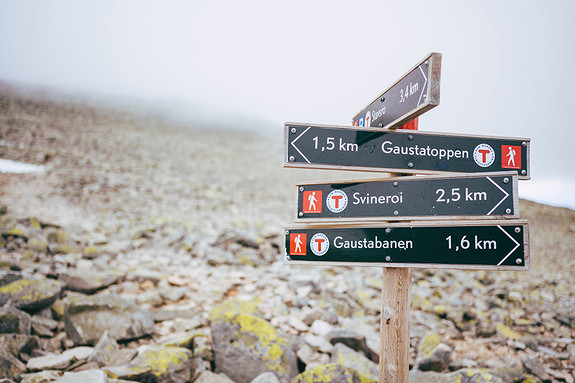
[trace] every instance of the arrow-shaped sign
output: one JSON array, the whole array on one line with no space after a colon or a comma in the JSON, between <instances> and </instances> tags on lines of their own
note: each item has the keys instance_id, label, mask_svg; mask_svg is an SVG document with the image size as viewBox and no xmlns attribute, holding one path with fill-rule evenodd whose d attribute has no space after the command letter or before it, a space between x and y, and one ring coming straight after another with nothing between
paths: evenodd
<instances>
[{"instance_id":1,"label":"arrow-shaped sign","mask_svg":"<svg viewBox=\"0 0 575 383\"><path fill-rule=\"evenodd\" d=\"M375 127L392 128L402 125L438 105L440 98L441 53L431 53L388 88L353 118L353 125L363 127Z\"/></svg>"},{"instance_id":2,"label":"arrow-shaped sign","mask_svg":"<svg viewBox=\"0 0 575 383\"><path fill-rule=\"evenodd\" d=\"M530 140L525 138L513 138L388 129L314 125L291 123L285 123L285 148L284 167L306 167L328 169L372 171L419 174L507 172L514 171L518 173L520 179L529 179L529 151Z\"/></svg>"},{"instance_id":3,"label":"arrow-shaped sign","mask_svg":"<svg viewBox=\"0 0 575 383\"><path fill-rule=\"evenodd\" d=\"M387 223L380 226L358 226L343 228L331 226L309 226L288 228L285 232L285 263L325 265L366 266L434 268L488 269L495 270L529 270L529 228L526 220L508 220L506 221L467 221L416 223Z\"/></svg>"},{"instance_id":4,"label":"arrow-shaped sign","mask_svg":"<svg viewBox=\"0 0 575 383\"><path fill-rule=\"evenodd\" d=\"M492 173L480 175L440 176L387 178L378 180L336 181L329 183L301 183L296 186L297 203L296 220L303 222L335 220L346 222L384 220L445 219L501 219L518 218L517 176L512 172L501 174Z\"/></svg>"}]
</instances>

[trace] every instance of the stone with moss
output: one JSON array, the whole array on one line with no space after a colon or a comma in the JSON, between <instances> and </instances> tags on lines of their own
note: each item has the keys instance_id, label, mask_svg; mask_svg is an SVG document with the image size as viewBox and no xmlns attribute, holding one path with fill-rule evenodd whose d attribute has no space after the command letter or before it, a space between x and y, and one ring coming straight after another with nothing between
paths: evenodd
<instances>
[{"instance_id":1,"label":"stone with moss","mask_svg":"<svg viewBox=\"0 0 575 383\"><path fill-rule=\"evenodd\" d=\"M36 336L23 334L0 334L0 349L4 349L16 357L19 357L21 353L30 354L34 349L38 347L38 339Z\"/></svg>"},{"instance_id":2,"label":"stone with moss","mask_svg":"<svg viewBox=\"0 0 575 383\"><path fill-rule=\"evenodd\" d=\"M225 374L238 383L248 383L260 374L266 372L273 372L284 383L289 382L297 373L297 360L294 352L290 349L287 339L282 336L265 320L257 316L257 307L254 302L236 299L231 299L212 309L210 316L210 326L213 344L215 372Z\"/></svg>"},{"instance_id":3,"label":"stone with moss","mask_svg":"<svg viewBox=\"0 0 575 383\"><path fill-rule=\"evenodd\" d=\"M11 378L19 375L26 372L26 366L17 358L9 352L3 348L0 348L0 378Z\"/></svg>"},{"instance_id":4,"label":"stone with moss","mask_svg":"<svg viewBox=\"0 0 575 383\"><path fill-rule=\"evenodd\" d=\"M354 370L362 383L378 383L378 365L360 353L355 351L352 349L341 343L337 343L332 351L331 363L338 364L344 367Z\"/></svg>"},{"instance_id":5,"label":"stone with moss","mask_svg":"<svg viewBox=\"0 0 575 383\"><path fill-rule=\"evenodd\" d=\"M316 367L308 371L303 372L293 379L291 383L360 383L361 381L354 370L351 369L338 364L325 364Z\"/></svg>"},{"instance_id":6,"label":"stone with moss","mask_svg":"<svg viewBox=\"0 0 575 383\"><path fill-rule=\"evenodd\" d=\"M498 323L496 326L497 333L509 339L516 340L520 339L523 335L521 333L512 329L508 326L502 323Z\"/></svg>"},{"instance_id":7,"label":"stone with moss","mask_svg":"<svg viewBox=\"0 0 575 383\"><path fill-rule=\"evenodd\" d=\"M494 375L485 369L465 369L450 373L424 372L414 369L409 372L409 382L412 383L505 383L500 377Z\"/></svg>"},{"instance_id":8,"label":"stone with moss","mask_svg":"<svg viewBox=\"0 0 575 383\"><path fill-rule=\"evenodd\" d=\"M109 378L116 379L134 380L143 381L151 381L161 383L182 383L191 381L192 375L192 353L189 349L178 347L158 346L157 345L143 347L136 358L126 365L103 368L103 370Z\"/></svg>"},{"instance_id":9,"label":"stone with moss","mask_svg":"<svg viewBox=\"0 0 575 383\"><path fill-rule=\"evenodd\" d=\"M4 286L0 287L0 305L8 304L21 310L28 312L36 312L48 307L60 296L62 289L62 284L56 280L48 279L20 279Z\"/></svg>"},{"instance_id":10,"label":"stone with moss","mask_svg":"<svg viewBox=\"0 0 575 383\"><path fill-rule=\"evenodd\" d=\"M64 321L66 333L76 345L94 345L107 330L114 340L127 340L136 339L152 333L154 324L150 313L146 310L140 308L134 303L113 294L106 294L90 296L84 296L79 294L66 298L65 303Z\"/></svg>"},{"instance_id":11,"label":"stone with moss","mask_svg":"<svg viewBox=\"0 0 575 383\"><path fill-rule=\"evenodd\" d=\"M442 371L446 369L451 361L452 348L441 342L439 336L436 332L429 332L421 339L418 350L417 364L419 369L423 371Z\"/></svg>"}]
</instances>

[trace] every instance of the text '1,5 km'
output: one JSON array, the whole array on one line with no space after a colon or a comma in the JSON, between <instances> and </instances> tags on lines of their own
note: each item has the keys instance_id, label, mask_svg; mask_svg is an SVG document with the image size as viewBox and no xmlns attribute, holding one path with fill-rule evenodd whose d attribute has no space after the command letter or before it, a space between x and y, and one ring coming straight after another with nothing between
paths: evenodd
<instances>
[{"instance_id":1,"label":"text '1,5 km'","mask_svg":"<svg viewBox=\"0 0 575 383\"><path fill-rule=\"evenodd\" d=\"M515 138L450 134L444 133L347 127L285 123L285 140L284 167L303 167L327 169L378 171L418 174L500 172L515 171L520 179L530 179L529 167L530 140L525 138Z\"/></svg>"},{"instance_id":2,"label":"text '1,5 km'","mask_svg":"<svg viewBox=\"0 0 575 383\"><path fill-rule=\"evenodd\" d=\"M505 221L456 221L452 223L387 223L380 226L329 227L311 226L287 228L285 234L286 262L319 265L341 265L431 268L453 268L507 270L529 270L529 233L527 221L523 220Z\"/></svg>"}]
</instances>

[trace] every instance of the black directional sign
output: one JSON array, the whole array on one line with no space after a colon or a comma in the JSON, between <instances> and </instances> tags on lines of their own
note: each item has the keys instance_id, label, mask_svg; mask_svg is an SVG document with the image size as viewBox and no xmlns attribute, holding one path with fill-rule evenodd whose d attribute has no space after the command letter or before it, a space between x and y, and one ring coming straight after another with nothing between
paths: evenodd
<instances>
[{"instance_id":1,"label":"black directional sign","mask_svg":"<svg viewBox=\"0 0 575 383\"><path fill-rule=\"evenodd\" d=\"M421 174L448 173L466 173L516 171L521 179L529 179L529 139L447 134L430 132L334 126L324 126L290 123L285 123L285 144L284 167L306 167L328 169L378 171Z\"/></svg>"},{"instance_id":2,"label":"black directional sign","mask_svg":"<svg viewBox=\"0 0 575 383\"><path fill-rule=\"evenodd\" d=\"M401 224L397 223L376 227L352 227L348 228L326 227L316 227L288 228L285 232L285 262L320 265L373 266L396 267L485 269L502 270L529 270L529 242L528 223L524 220L508 220L506 221L459 221L448 227L446 223L430 223L426 226L421 223Z\"/></svg>"},{"instance_id":3,"label":"black directional sign","mask_svg":"<svg viewBox=\"0 0 575 383\"><path fill-rule=\"evenodd\" d=\"M400 126L439 104L440 92L441 53L432 53L425 58L380 95L364 109L353 118L353 125L363 127L381 127L388 128Z\"/></svg>"},{"instance_id":4,"label":"black directional sign","mask_svg":"<svg viewBox=\"0 0 575 383\"><path fill-rule=\"evenodd\" d=\"M491 173L479 176L462 175L457 177L403 177L378 180L348 181L323 184L313 183L300 184L296 186L297 202L296 221L321 221L337 219L341 221L378 220L433 219L461 219L462 217L488 219L518 218L517 176L512 173L501 175Z\"/></svg>"}]
</instances>

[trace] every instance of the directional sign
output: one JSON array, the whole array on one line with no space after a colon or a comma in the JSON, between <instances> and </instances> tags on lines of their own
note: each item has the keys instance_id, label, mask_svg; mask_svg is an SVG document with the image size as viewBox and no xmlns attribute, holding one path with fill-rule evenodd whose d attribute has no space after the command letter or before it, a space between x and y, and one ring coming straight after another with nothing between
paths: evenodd
<instances>
[{"instance_id":1,"label":"directional sign","mask_svg":"<svg viewBox=\"0 0 575 383\"><path fill-rule=\"evenodd\" d=\"M380 95L364 109L353 118L353 125L363 127L379 127L388 128L400 126L439 104L440 92L441 53L432 53L425 58Z\"/></svg>"},{"instance_id":2,"label":"directional sign","mask_svg":"<svg viewBox=\"0 0 575 383\"><path fill-rule=\"evenodd\" d=\"M306 222L327 220L352 221L434 219L455 219L468 218L497 219L518 218L517 176L512 173L502 175L489 173L481 176L464 175L456 177L408 177L388 178L380 180L371 180L336 182L324 184L312 183L303 183L296 186L297 204L296 221Z\"/></svg>"},{"instance_id":3,"label":"directional sign","mask_svg":"<svg viewBox=\"0 0 575 383\"><path fill-rule=\"evenodd\" d=\"M524 220L507 220L505 221L463 221L453 222L454 226L450 226L446 223L422 225L422 223L401 224L397 223L380 226L341 228L333 227L312 227L288 228L285 232L285 262L318 265L371 266L396 267L485 269L502 270L529 270L529 240L528 223Z\"/></svg>"},{"instance_id":4,"label":"directional sign","mask_svg":"<svg viewBox=\"0 0 575 383\"><path fill-rule=\"evenodd\" d=\"M312 126L305 124L285 123L285 144L284 167L305 167L327 169L376 171L417 174L498 172L516 171L521 179L529 179L529 147L530 139L447 134L430 132L334 126Z\"/></svg>"}]
</instances>

